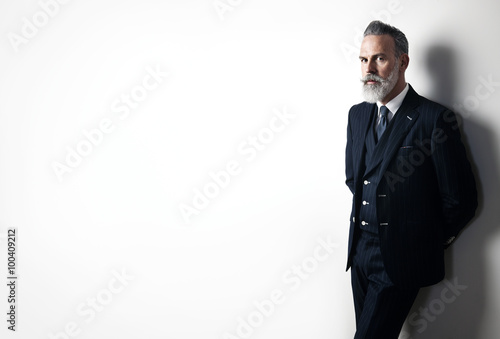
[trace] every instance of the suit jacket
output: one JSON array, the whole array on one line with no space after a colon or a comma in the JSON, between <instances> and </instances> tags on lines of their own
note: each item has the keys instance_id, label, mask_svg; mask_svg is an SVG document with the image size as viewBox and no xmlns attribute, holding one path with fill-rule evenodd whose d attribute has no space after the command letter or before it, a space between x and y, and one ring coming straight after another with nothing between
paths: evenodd
<instances>
[{"instance_id":1,"label":"suit jacket","mask_svg":"<svg viewBox=\"0 0 500 339\"><path fill-rule=\"evenodd\" d=\"M446 108L419 95L411 86L401 106L391 121L392 127L386 147L377 149L365 165L365 139L371 124L376 105L364 102L352 107L349 113L346 152L346 183L353 195L350 225L347 270L352 262L352 251L359 235L358 215L361 204L361 193L365 177L376 170L378 174L376 182L376 208L381 251L385 268L393 283L402 287L420 287L435 284L444 278L444 244L451 237L455 237L474 216L477 205L477 194L474 177L462 142L455 114Z\"/></svg>"}]
</instances>

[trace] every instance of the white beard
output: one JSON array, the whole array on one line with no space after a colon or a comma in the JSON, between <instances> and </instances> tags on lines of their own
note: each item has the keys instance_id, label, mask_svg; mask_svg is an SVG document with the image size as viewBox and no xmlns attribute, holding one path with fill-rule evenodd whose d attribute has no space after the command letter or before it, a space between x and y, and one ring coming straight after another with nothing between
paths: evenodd
<instances>
[{"instance_id":1,"label":"white beard","mask_svg":"<svg viewBox=\"0 0 500 339\"><path fill-rule=\"evenodd\" d=\"M392 91L396 84L398 80L398 64L397 62L394 68L386 79L376 75L370 74L367 75L361 79L362 84L362 93L365 100L370 103L376 103L377 101L381 101ZM365 81L372 80L378 81L378 84L367 85Z\"/></svg>"}]
</instances>

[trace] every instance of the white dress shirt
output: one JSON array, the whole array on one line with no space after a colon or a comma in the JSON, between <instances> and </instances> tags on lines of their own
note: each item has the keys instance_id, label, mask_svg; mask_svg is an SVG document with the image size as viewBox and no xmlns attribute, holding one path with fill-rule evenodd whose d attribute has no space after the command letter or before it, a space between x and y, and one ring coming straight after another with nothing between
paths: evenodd
<instances>
[{"instance_id":1,"label":"white dress shirt","mask_svg":"<svg viewBox=\"0 0 500 339\"><path fill-rule=\"evenodd\" d=\"M385 105L389 110L388 117L387 115L388 123L389 123L393 117L397 112L401 106L404 99L409 89L409 86L407 82L406 85L404 89L394 98ZM378 125L380 121L380 107L383 106L381 102L377 102L378 109L378 113L377 124Z\"/></svg>"}]
</instances>

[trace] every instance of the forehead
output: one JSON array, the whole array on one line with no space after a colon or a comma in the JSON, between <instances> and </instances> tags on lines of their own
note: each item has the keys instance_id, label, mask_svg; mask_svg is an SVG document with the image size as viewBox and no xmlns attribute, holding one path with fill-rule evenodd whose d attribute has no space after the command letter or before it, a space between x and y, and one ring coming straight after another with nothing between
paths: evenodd
<instances>
[{"instance_id":1,"label":"forehead","mask_svg":"<svg viewBox=\"0 0 500 339\"><path fill-rule=\"evenodd\" d=\"M361 45L360 54L362 56L367 56L381 54L385 54L387 55L395 53L395 43L393 38L389 35L367 35L363 40Z\"/></svg>"}]
</instances>

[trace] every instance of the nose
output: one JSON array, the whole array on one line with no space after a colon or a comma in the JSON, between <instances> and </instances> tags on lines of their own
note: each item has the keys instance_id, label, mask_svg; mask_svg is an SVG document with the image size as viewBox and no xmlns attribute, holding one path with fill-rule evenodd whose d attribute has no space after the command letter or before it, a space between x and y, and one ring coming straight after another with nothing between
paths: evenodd
<instances>
[{"instance_id":1,"label":"nose","mask_svg":"<svg viewBox=\"0 0 500 339\"><path fill-rule=\"evenodd\" d=\"M364 70L365 74L376 74L376 68L373 62L368 60L364 66Z\"/></svg>"}]
</instances>

